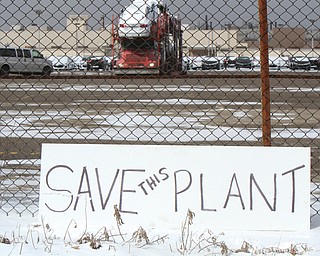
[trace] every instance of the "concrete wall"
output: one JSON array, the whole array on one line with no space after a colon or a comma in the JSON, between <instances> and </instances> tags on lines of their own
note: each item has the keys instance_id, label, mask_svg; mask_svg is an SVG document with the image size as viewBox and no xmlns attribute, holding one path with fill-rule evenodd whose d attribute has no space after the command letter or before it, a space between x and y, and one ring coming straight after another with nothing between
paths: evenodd
<instances>
[{"instance_id":1,"label":"concrete wall","mask_svg":"<svg viewBox=\"0 0 320 256\"><path fill-rule=\"evenodd\" d=\"M23 31L0 31L0 36L2 45L7 45L21 47L34 47L38 49L46 56L55 55L59 56L64 55L74 56L79 55L91 55L97 53L100 55L103 53L108 52L111 42L111 34L108 30L90 31L84 31L80 30L72 31L65 30L61 31L45 31L31 28Z\"/></svg>"},{"instance_id":2,"label":"concrete wall","mask_svg":"<svg viewBox=\"0 0 320 256\"><path fill-rule=\"evenodd\" d=\"M66 29L58 31L31 26L24 30L20 31L16 30L4 31L0 31L0 36L1 44L19 47L34 47L40 50L46 56L54 55L59 56L63 55L74 56L107 55L111 56L111 43L112 45L111 27L99 30L88 30L86 23L87 16L80 17L82 18L70 16L68 20ZM214 30L202 30L198 29L194 30L186 29L183 34L184 53L191 56L204 55L234 56L238 55L255 56L259 56L259 42L243 41L239 42L238 37L238 30L234 29ZM274 28L272 31L272 37L269 43L271 51L271 55L285 55L287 56L299 53L311 56L317 56L318 54L316 47L312 53L309 42L306 42L305 37L306 30L302 28Z\"/></svg>"},{"instance_id":3,"label":"concrete wall","mask_svg":"<svg viewBox=\"0 0 320 256\"><path fill-rule=\"evenodd\" d=\"M305 34L306 36L306 29L304 28L273 28L272 33L272 38L269 43L269 47L274 48L304 48L306 45Z\"/></svg>"},{"instance_id":4,"label":"concrete wall","mask_svg":"<svg viewBox=\"0 0 320 256\"><path fill-rule=\"evenodd\" d=\"M233 51L238 44L237 39L237 30L202 30L198 29L196 30L185 30L183 34L183 42L191 56L207 54L205 55L217 55L217 51Z\"/></svg>"}]
</instances>

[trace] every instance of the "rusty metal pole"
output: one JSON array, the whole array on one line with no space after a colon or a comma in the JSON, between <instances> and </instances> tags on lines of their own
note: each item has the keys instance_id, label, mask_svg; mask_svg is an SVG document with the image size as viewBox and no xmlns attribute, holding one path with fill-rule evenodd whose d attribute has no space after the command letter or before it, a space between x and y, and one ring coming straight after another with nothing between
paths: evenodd
<instances>
[{"instance_id":1,"label":"rusty metal pole","mask_svg":"<svg viewBox=\"0 0 320 256\"><path fill-rule=\"evenodd\" d=\"M262 110L262 142L263 146L271 146L271 129L270 108L270 90L269 67L269 60L268 54L269 56L268 48L269 50L268 43L268 32L267 9L267 0L259 0L259 10L260 32L260 51L261 71L260 75L261 81Z\"/></svg>"}]
</instances>

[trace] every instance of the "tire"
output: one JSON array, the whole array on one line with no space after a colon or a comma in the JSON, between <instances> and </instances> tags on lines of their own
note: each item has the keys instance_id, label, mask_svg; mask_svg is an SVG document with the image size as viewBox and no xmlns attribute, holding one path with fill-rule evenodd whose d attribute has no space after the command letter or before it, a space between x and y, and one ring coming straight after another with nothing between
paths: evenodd
<instances>
[{"instance_id":1,"label":"tire","mask_svg":"<svg viewBox=\"0 0 320 256\"><path fill-rule=\"evenodd\" d=\"M10 72L10 67L7 65L3 65L0 69L0 76L8 76Z\"/></svg>"},{"instance_id":2,"label":"tire","mask_svg":"<svg viewBox=\"0 0 320 256\"><path fill-rule=\"evenodd\" d=\"M42 75L45 76L50 76L52 70L51 69L49 66L47 66L43 68Z\"/></svg>"}]
</instances>

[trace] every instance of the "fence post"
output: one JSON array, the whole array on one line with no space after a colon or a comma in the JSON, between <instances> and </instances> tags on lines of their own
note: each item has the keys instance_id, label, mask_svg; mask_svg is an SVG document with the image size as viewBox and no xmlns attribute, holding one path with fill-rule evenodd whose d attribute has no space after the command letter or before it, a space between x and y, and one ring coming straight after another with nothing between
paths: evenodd
<instances>
[{"instance_id":1,"label":"fence post","mask_svg":"<svg viewBox=\"0 0 320 256\"><path fill-rule=\"evenodd\" d=\"M271 146L271 131L270 110L270 91L269 68L269 60L268 54L269 56L268 47L268 32L267 9L267 4L266 0L259 0L259 5L260 37L260 59L261 71L260 75L261 81L262 108L262 142L263 146Z\"/></svg>"}]
</instances>

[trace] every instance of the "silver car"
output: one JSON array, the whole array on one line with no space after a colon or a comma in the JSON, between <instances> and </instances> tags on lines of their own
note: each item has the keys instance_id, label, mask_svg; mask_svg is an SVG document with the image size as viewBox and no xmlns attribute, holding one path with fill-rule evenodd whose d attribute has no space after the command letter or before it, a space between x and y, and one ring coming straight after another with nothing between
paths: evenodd
<instances>
[{"instance_id":1,"label":"silver car","mask_svg":"<svg viewBox=\"0 0 320 256\"><path fill-rule=\"evenodd\" d=\"M53 70L58 71L62 71L73 70L77 68L77 67L72 58L68 56L50 56L49 59L52 62L53 66Z\"/></svg>"},{"instance_id":2,"label":"silver car","mask_svg":"<svg viewBox=\"0 0 320 256\"><path fill-rule=\"evenodd\" d=\"M202 70L208 70L215 69L220 70L221 65L220 60L216 57L205 57L204 59L203 57L202 64Z\"/></svg>"},{"instance_id":3,"label":"silver car","mask_svg":"<svg viewBox=\"0 0 320 256\"><path fill-rule=\"evenodd\" d=\"M52 70L52 62L44 58L42 54L38 50L27 48L18 48L4 47L0 49L0 75L3 76L8 75L11 73L21 74L25 75L38 74L47 76L51 74Z\"/></svg>"}]
</instances>

